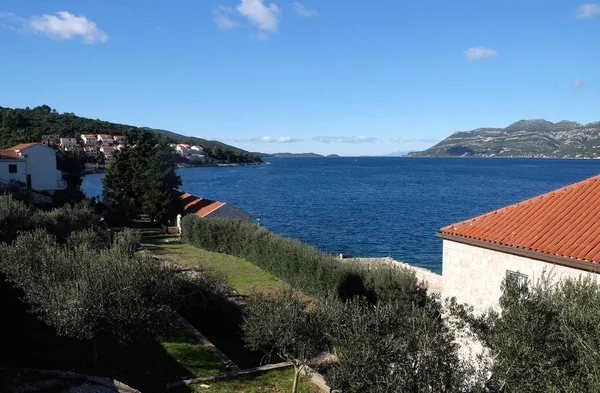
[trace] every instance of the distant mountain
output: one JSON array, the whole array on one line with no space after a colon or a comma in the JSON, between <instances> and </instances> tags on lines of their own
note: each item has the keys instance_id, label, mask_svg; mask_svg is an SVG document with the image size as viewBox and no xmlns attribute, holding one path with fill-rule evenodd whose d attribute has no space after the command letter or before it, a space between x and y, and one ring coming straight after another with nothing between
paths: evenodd
<instances>
[{"instance_id":1,"label":"distant mountain","mask_svg":"<svg viewBox=\"0 0 600 393\"><path fill-rule=\"evenodd\" d=\"M463 156L486 157L528 157L581 158L585 157L592 158L600 157L600 122L591 123L586 125L571 121L562 121L555 123L544 120L539 119L535 120L522 120L512 124L505 128L481 128L464 132L457 132L425 151L409 153L408 156Z\"/></svg>"},{"instance_id":2,"label":"distant mountain","mask_svg":"<svg viewBox=\"0 0 600 393\"><path fill-rule=\"evenodd\" d=\"M323 155L314 153L293 153L285 152L283 153L275 153L271 154L261 153L254 153L252 154L257 154L261 156L262 157L324 157Z\"/></svg>"}]
</instances>

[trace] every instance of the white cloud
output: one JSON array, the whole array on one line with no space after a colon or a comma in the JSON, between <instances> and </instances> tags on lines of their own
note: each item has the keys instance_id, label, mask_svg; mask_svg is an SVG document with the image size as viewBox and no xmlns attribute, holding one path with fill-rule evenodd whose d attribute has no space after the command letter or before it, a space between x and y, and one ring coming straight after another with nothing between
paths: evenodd
<instances>
[{"instance_id":1,"label":"white cloud","mask_svg":"<svg viewBox=\"0 0 600 393\"><path fill-rule=\"evenodd\" d=\"M302 17L306 17L309 18L318 16L319 14L316 9L312 9L308 8L303 4L297 1L293 2L293 7L296 14Z\"/></svg>"},{"instance_id":2,"label":"white cloud","mask_svg":"<svg viewBox=\"0 0 600 393\"><path fill-rule=\"evenodd\" d=\"M74 38L80 36L85 43L103 42L107 42L109 37L104 31L100 30L94 22L89 20L83 15L77 16L65 11L61 11L53 15L45 15L35 16L29 19L26 24L27 28L36 34L42 34L57 40L69 40Z\"/></svg>"},{"instance_id":3,"label":"white cloud","mask_svg":"<svg viewBox=\"0 0 600 393\"><path fill-rule=\"evenodd\" d=\"M319 136L311 138L312 140L324 143L351 143L355 144L366 143L374 143L379 141L379 139L374 137L356 136L344 137L346 136L338 137Z\"/></svg>"},{"instance_id":4,"label":"white cloud","mask_svg":"<svg viewBox=\"0 0 600 393\"><path fill-rule=\"evenodd\" d=\"M581 89L587 87L587 84L585 80L581 79L577 79L575 80L574 80L571 86L574 89Z\"/></svg>"},{"instance_id":5,"label":"white cloud","mask_svg":"<svg viewBox=\"0 0 600 393\"><path fill-rule=\"evenodd\" d=\"M495 50L485 47L480 46L476 47L469 48L462 52L463 56L469 61L474 61L498 56L498 54Z\"/></svg>"},{"instance_id":6,"label":"white cloud","mask_svg":"<svg viewBox=\"0 0 600 393\"><path fill-rule=\"evenodd\" d=\"M424 143L439 142L439 139L433 138L392 138L391 141L395 143L407 143L422 142Z\"/></svg>"},{"instance_id":7,"label":"white cloud","mask_svg":"<svg viewBox=\"0 0 600 393\"><path fill-rule=\"evenodd\" d=\"M252 138L245 137L229 139L225 141L234 142L251 142L272 143L288 143L299 142L303 140L299 138L295 138L288 136L278 137L265 136L261 137L250 137Z\"/></svg>"},{"instance_id":8,"label":"white cloud","mask_svg":"<svg viewBox=\"0 0 600 393\"><path fill-rule=\"evenodd\" d=\"M241 0L240 4L236 7L237 11L255 25L263 32L276 32L278 27L280 10L278 6L274 3L266 5L263 0Z\"/></svg>"},{"instance_id":9,"label":"white cloud","mask_svg":"<svg viewBox=\"0 0 600 393\"><path fill-rule=\"evenodd\" d=\"M586 3L588 4L583 4L579 7L577 9L574 14L575 18L580 19L592 19L600 16L600 4L590 3Z\"/></svg>"},{"instance_id":10,"label":"white cloud","mask_svg":"<svg viewBox=\"0 0 600 393\"><path fill-rule=\"evenodd\" d=\"M218 27L222 30L229 30L237 28L240 24L231 18L235 12L233 8L225 6L219 6L213 10L213 16L214 20Z\"/></svg>"}]
</instances>

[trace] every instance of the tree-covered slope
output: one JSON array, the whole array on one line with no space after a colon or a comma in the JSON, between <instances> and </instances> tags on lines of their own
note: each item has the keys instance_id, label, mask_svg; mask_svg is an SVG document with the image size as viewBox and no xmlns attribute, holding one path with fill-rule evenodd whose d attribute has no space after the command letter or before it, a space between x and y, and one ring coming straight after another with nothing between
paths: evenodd
<instances>
[{"instance_id":1,"label":"tree-covered slope","mask_svg":"<svg viewBox=\"0 0 600 393\"><path fill-rule=\"evenodd\" d=\"M544 120L521 120L505 128L480 128L472 131L462 132L457 132L425 151L409 153L408 156L466 156L501 157L600 157L600 122L583 125L577 122L565 121L554 123Z\"/></svg>"},{"instance_id":2,"label":"tree-covered slope","mask_svg":"<svg viewBox=\"0 0 600 393\"><path fill-rule=\"evenodd\" d=\"M57 134L61 137L75 137L87 133L91 134L104 133L114 135L129 135L144 128L166 136L173 143L181 143L200 144L214 159L235 162L260 162L260 158L249 154L244 150L216 141L210 141L194 137L188 137L169 131L112 123L105 121L79 117L72 113L65 113L61 114L46 105L33 108L15 109L0 107L0 150L22 143L40 141L42 135Z\"/></svg>"}]
</instances>

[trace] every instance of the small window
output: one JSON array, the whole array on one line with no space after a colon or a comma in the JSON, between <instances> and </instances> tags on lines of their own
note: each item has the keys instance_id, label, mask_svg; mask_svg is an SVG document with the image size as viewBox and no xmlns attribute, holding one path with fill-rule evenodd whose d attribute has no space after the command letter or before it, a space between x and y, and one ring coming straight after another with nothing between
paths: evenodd
<instances>
[{"instance_id":1,"label":"small window","mask_svg":"<svg viewBox=\"0 0 600 393\"><path fill-rule=\"evenodd\" d=\"M9 164L9 173L17 173L17 165L15 164Z\"/></svg>"},{"instance_id":2,"label":"small window","mask_svg":"<svg viewBox=\"0 0 600 393\"><path fill-rule=\"evenodd\" d=\"M515 280L518 284L520 286L527 287L529 282L528 276L524 274L518 272L510 271L506 270L506 278L509 280Z\"/></svg>"}]
</instances>

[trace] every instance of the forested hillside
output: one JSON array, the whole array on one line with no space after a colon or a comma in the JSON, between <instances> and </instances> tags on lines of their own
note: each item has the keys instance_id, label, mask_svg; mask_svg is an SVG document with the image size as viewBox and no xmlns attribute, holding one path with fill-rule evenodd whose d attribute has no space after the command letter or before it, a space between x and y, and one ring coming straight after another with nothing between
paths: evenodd
<instances>
[{"instance_id":1,"label":"forested hillside","mask_svg":"<svg viewBox=\"0 0 600 393\"><path fill-rule=\"evenodd\" d=\"M234 163L260 162L260 158L242 150L217 141L210 141L199 138L185 136L168 131L113 123L96 119L90 119L77 116L73 113L66 112L61 114L47 105L43 105L34 108L14 109L0 107L0 149L5 149L20 143L24 143L40 141L42 135L57 134L61 137L75 137L87 133L91 134L104 133L112 135L124 135L130 138L138 133L142 129L147 129L166 136L171 143L181 143L198 144L202 146L211 158L221 161L226 161Z\"/></svg>"}]
</instances>

